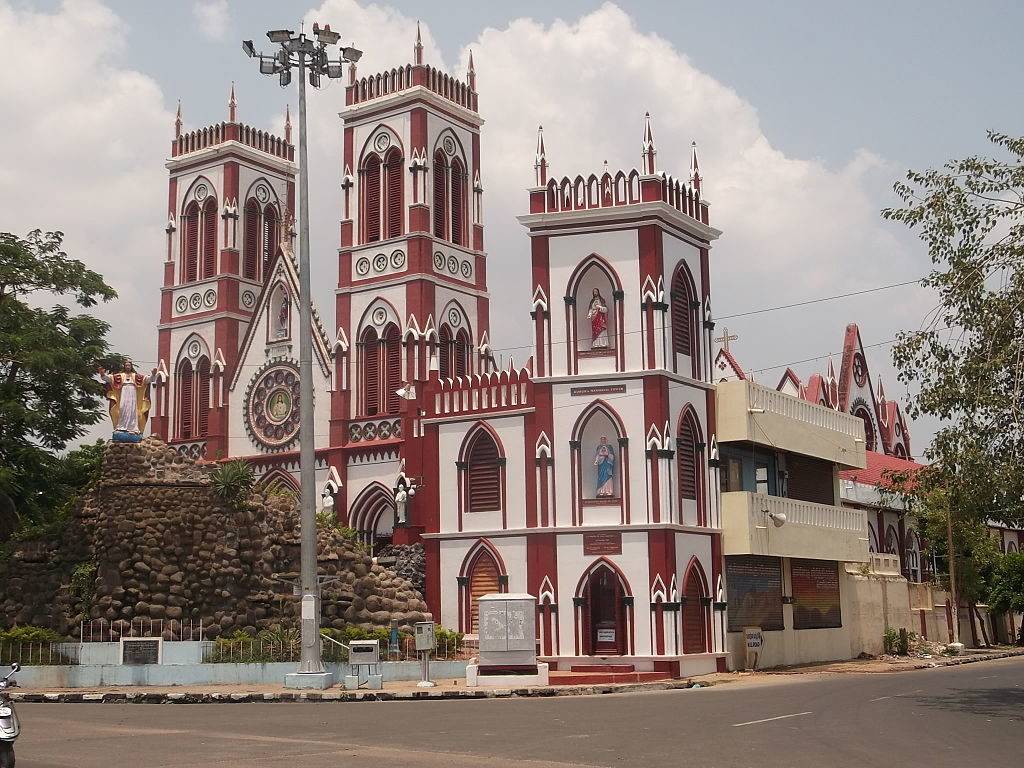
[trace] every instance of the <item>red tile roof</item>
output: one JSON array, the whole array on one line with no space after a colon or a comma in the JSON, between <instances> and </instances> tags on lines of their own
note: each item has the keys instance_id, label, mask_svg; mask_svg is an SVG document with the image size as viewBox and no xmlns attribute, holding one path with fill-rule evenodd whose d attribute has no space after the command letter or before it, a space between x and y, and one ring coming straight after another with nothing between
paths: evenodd
<instances>
[{"instance_id":1,"label":"red tile roof","mask_svg":"<svg viewBox=\"0 0 1024 768\"><path fill-rule=\"evenodd\" d=\"M871 451L867 451L866 456L866 468L860 469L841 470L839 474L841 479L854 481L863 484L883 487L888 485L883 476L886 471L893 472L902 472L922 468L924 465L917 462Z\"/></svg>"}]
</instances>

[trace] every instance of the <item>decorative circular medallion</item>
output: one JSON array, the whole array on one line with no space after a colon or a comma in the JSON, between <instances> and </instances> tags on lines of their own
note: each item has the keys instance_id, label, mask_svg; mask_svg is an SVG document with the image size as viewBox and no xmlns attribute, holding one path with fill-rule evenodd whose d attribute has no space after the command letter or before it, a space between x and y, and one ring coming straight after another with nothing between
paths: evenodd
<instances>
[{"instance_id":1,"label":"decorative circular medallion","mask_svg":"<svg viewBox=\"0 0 1024 768\"><path fill-rule=\"evenodd\" d=\"M187 311L189 306L189 302L187 296L182 295L177 298L175 304L176 309L179 313L183 313Z\"/></svg>"},{"instance_id":2,"label":"decorative circular medallion","mask_svg":"<svg viewBox=\"0 0 1024 768\"><path fill-rule=\"evenodd\" d=\"M296 439L299 429L300 384L297 367L290 363L275 362L270 364L254 377L247 392L245 417L247 429L254 441L269 449L284 449Z\"/></svg>"},{"instance_id":3,"label":"decorative circular medallion","mask_svg":"<svg viewBox=\"0 0 1024 768\"><path fill-rule=\"evenodd\" d=\"M242 293L241 298L241 303L244 308L249 309L253 307L255 303L256 299L254 292L247 290Z\"/></svg>"},{"instance_id":4,"label":"decorative circular medallion","mask_svg":"<svg viewBox=\"0 0 1024 768\"><path fill-rule=\"evenodd\" d=\"M449 312L448 318L451 326L456 327L460 325L461 321L461 315L456 308L452 308Z\"/></svg>"},{"instance_id":5,"label":"decorative circular medallion","mask_svg":"<svg viewBox=\"0 0 1024 768\"><path fill-rule=\"evenodd\" d=\"M202 296L197 292L192 294L189 298L189 305L193 310L197 310L201 308L202 304Z\"/></svg>"},{"instance_id":6,"label":"decorative circular medallion","mask_svg":"<svg viewBox=\"0 0 1024 768\"><path fill-rule=\"evenodd\" d=\"M364 439L368 441L374 441L377 437L377 424L371 422L364 425L364 431L363 429Z\"/></svg>"},{"instance_id":7,"label":"decorative circular medallion","mask_svg":"<svg viewBox=\"0 0 1024 768\"><path fill-rule=\"evenodd\" d=\"M390 136L385 132L381 132L374 138L374 147L378 152L382 152L390 146L391 142Z\"/></svg>"},{"instance_id":8,"label":"decorative circular medallion","mask_svg":"<svg viewBox=\"0 0 1024 768\"><path fill-rule=\"evenodd\" d=\"M358 275L363 276L369 273L371 266L370 259L363 257L356 262L356 271Z\"/></svg>"},{"instance_id":9,"label":"decorative circular medallion","mask_svg":"<svg viewBox=\"0 0 1024 768\"><path fill-rule=\"evenodd\" d=\"M395 269L402 269L404 266L406 261L406 257L403 251L399 250L395 250L391 255L390 259L392 267Z\"/></svg>"},{"instance_id":10,"label":"decorative circular medallion","mask_svg":"<svg viewBox=\"0 0 1024 768\"><path fill-rule=\"evenodd\" d=\"M461 262L461 272L464 278L469 278L471 274L472 270L472 266L468 260Z\"/></svg>"},{"instance_id":11,"label":"decorative circular medallion","mask_svg":"<svg viewBox=\"0 0 1024 768\"><path fill-rule=\"evenodd\" d=\"M446 136L443 142L443 148L446 154L450 155L454 155L456 150L456 146L454 140L450 136Z\"/></svg>"},{"instance_id":12,"label":"decorative circular medallion","mask_svg":"<svg viewBox=\"0 0 1024 768\"><path fill-rule=\"evenodd\" d=\"M384 271L388 265L388 257L383 253L378 253L373 260L373 267L375 271L379 273Z\"/></svg>"},{"instance_id":13,"label":"decorative circular medallion","mask_svg":"<svg viewBox=\"0 0 1024 768\"><path fill-rule=\"evenodd\" d=\"M259 202L264 203L268 202L270 198L270 192L267 186L259 185L255 192L255 196Z\"/></svg>"},{"instance_id":14,"label":"decorative circular medallion","mask_svg":"<svg viewBox=\"0 0 1024 768\"><path fill-rule=\"evenodd\" d=\"M449 272L453 275L457 274L459 270L459 260L454 256L449 256L447 262L447 268Z\"/></svg>"},{"instance_id":15,"label":"decorative circular medallion","mask_svg":"<svg viewBox=\"0 0 1024 768\"><path fill-rule=\"evenodd\" d=\"M390 423L386 422L380 422L377 426L377 434L379 439L384 440L388 439L391 435Z\"/></svg>"},{"instance_id":16,"label":"decorative circular medallion","mask_svg":"<svg viewBox=\"0 0 1024 768\"><path fill-rule=\"evenodd\" d=\"M189 357L194 359L198 358L202 350L202 346L198 340L194 340L190 342L187 348L187 353Z\"/></svg>"},{"instance_id":17,"label":"decorative circular medallion","mask_svg":"<svg viewBox=\"0 0 1024 768\"><path fill-rule=\"evenodd\" d=\"M362 439L362 426L357 423L355 424L351 424L349 428L349 436L350 442L360 442Z\"/></svg>"},{"instance_id":18,"label":"decorative circular medallion","mask_svg":"<svg viewBox=\"0 0 1024 768\"><path fill-rule=\"evenodd\" d=\"M859 352L854 356L853 363L853 370L854 378L858 386L865 386L867 379L867 371L866 362L861 354Z\"/></svg>"},{"instance_id":19,"label":"decorative circular medallion","mask_svg":"<svg viewBox=\"0 0 1024 768\"><path fill-rule=\"evenodd\" d=\"M209 194L209 190L206 184L202 184L197 185L194 191L194 196L197 201L201 201L205 199Z\"/></svg>"},{"instance_id":20,"label":"decorative circular medallion","mask_svg":"<svg viewBox=\"0 0 1024 768\"><path fill-rule=\"evenodd\" d=\"M217 298L216 291L212 289L208 289L203 296L203 302L206 307L211 308L215 306Z\"/></svg>"},{"instance_id":21,"label":"decorative circular medallion","mask_svg":"<svg viewBox=\"0 0 1024 768\"><path fill-rule=\"evenodd\" d=\"M443 270L445 263L445 257L442 252L438 251L433 256L434 265L437 270Z\"/></svg>"},{"instance_id":22,"label":"decorative circular medallion","mask_svg":"<svg viewBox=\"0 0 1024 768\"><path fill-rule=\"evenodd\" d=\"M380 326L384 324L387 319L387 311L382 307L377 307L372 314L372 321L375 325Z\"/></svg>"}]
</instances>

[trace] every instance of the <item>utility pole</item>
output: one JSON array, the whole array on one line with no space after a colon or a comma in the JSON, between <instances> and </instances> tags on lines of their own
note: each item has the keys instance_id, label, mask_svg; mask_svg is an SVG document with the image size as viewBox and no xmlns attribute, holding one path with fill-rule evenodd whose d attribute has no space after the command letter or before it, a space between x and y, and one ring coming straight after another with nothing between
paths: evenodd
<instances>
[{"instance_id":1,"label":"utility pole","mask_svg":"<svg viewBox=\"0 0 1024 768\"><path fill-rule=\"evenodd\" d=\"M952 510L947 497L946 501L947 513L947 544L952 624L952 645L959 650L963 648L960 642L958 596L956 578L954 542L952 518Z\"/></svg>"},{"instance_id":2,"label":"utility pole","mask_svg":"<svg viewBox=\"0 0 1024 768\"><path fill-rule=\"evenodd\" d=\"M334 79L342 77L344 62L356 62L363 54L353 47L342 47L338 61L328 59L327 47L336 45L341 36L337 33L313 24L314 40L301 33L296 36L292 30L272 30L267 33L268 40L281 48L272 56L257 54L251 40L243 41L243 51L251 58L258 58L261 74L278 76L280 85L285 88L290 84L292 67L298 68L299 172L299 326L301 549L301 653L298 673L286 675L285 686L293 688L328 688L333 682L332 674L326 672L322 661L319 629L320 609L320 590L317 563L315 464L315 443L313 409L311 287L310 268L309 211L306 106L306 77L312 87L318 87L322 76Z\"/></svg>"}]
</instances>

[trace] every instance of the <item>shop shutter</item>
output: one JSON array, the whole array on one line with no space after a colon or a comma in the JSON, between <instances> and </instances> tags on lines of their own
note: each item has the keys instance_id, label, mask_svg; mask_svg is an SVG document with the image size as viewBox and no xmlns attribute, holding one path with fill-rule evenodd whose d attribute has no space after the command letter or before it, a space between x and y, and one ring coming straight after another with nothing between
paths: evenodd
<instances>
[{"instance_id":1,"label":"shop shutter","mask_svg":"<svg viewBox=\"0 0 1024 768\"><path fill-rule=\"evenodd\" d=\"M795 499L829 505L835 505L835 492L833 474L833 465L829 462L818 459L791 454L787 455L787 495Z\"/></svg>"}]
</instances>

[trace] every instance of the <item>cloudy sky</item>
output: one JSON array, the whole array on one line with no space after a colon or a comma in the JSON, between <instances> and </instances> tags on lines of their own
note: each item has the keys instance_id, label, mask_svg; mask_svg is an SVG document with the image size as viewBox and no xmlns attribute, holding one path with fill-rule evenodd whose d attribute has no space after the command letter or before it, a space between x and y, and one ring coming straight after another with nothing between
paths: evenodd
<instances>
[{"instance_id":1,"label":"cloudy sky","mask_svg":"<svg viewBox=\"0 0 1024 768\"><path fill-rule=\"evenodd\" d=\"M513 217L525 211L537 124L543 124L553 174L639 165L643 113L651 112L660 170L686 175L690 140L697 140L714 224L725 232L712 252L713 308L718 317L915 279L927 273L927 259L918 242L877 214L891 200L890 185L908 169L939 165L950 157L986 150L984 130L1019 131L1024 114L1015 62L1024 7L1014 2L776 3L521 1L514 3L327 0L321 4L259 0L0 2L0 33L8 64L0 69L0 147L0 230L22 233L34 228L64 230L68 252L102 272L121 297L98 312L113 324L112 343L148 367L154 364L166 203L166 170L175 106L180 98L187 130L225 119L229 84L235 80L241 120L280 131L290 92L259 76L239 48L241 38L261 39L265 30L319 20L365 51L361 74L410 61L416 20L421 19L427 60L463 78L470 49L478 68L489 271L493 297L493 346L524 360L529 336L528 242ZM845 324L859 322L874 373L884 376L890 398L908 394L892 373L887 342L901 329L915 328L935 300L913 285L800 308L722 320L740 337L732 349L760 381L774 385L790 362L802 376L824 368L828 354L840 352ZM310 98L313 277L325 318L330 317L339 197L342 84L333 82ZM922 422L915 430L915 453L924 449L934 425Z\"/></svg>"}]
</instances>

